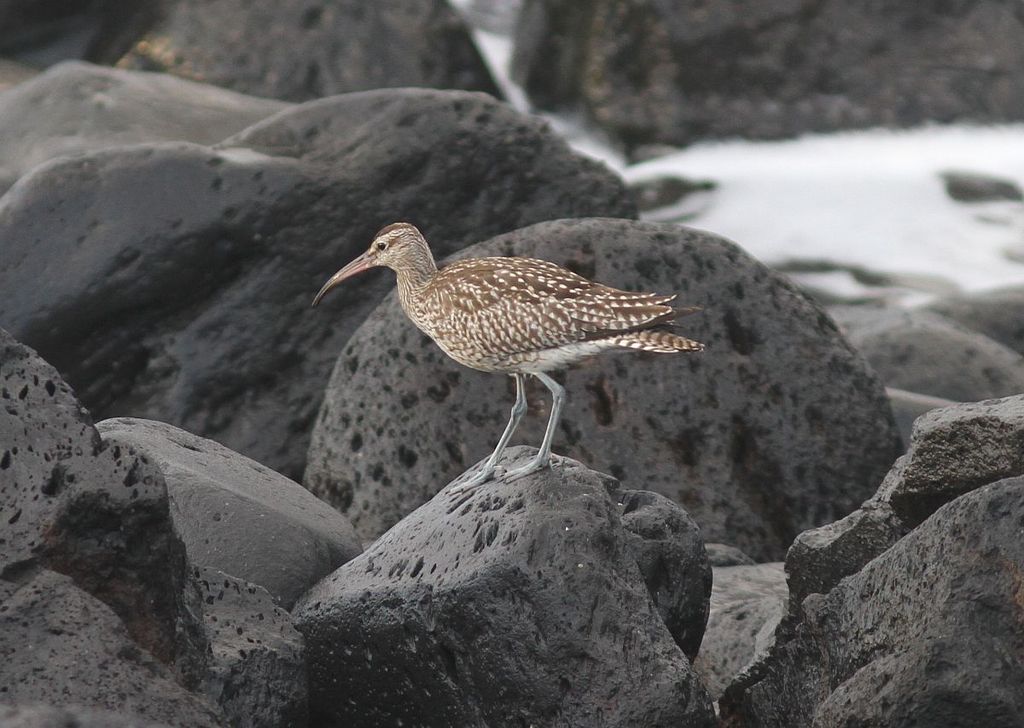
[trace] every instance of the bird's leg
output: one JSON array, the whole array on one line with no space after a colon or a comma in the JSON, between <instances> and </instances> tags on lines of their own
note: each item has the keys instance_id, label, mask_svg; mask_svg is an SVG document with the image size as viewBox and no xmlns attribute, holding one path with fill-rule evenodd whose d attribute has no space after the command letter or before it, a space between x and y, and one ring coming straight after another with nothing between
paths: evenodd
<instances>
[{"instance_id":1,"label":"bird's leg","mask_svg":"<svg viewBox=\"0 0 1024 728\"><path fill-rule=\"evenodd\" d=\"M552 441L559 421L564 400L564 388L544 372L537 372L533 374L552 392L552 402L550 415L542 443L538 452L534 459L524 466L507 472L504 476L508 479L515 479L534 472L548 466L550 461Z\"/></svg>"},{"instance_id":2,"label":"bird's leg","mask_svg":"<svg viewBox=\"0 0 1024 728\"><path fill-rule=\"evenodd\" d=\"M455 485L448 490L448 494L457 495L474 488L486 482L492 477L496 464L528 408L525 393L525 374L513 374L516 384L516 399L511 411L510 419L495 449L475 475L466 482Z\"/></svg>"}]
</instances>

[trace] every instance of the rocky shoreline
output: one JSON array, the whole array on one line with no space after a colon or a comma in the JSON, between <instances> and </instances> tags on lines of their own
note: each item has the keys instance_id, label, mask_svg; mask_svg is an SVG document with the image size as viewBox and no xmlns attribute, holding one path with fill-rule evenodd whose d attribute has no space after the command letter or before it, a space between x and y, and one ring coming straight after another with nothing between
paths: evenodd
<instances>
[{"instance_id":1,"label":"rocky shoreline","mask_svg":"<svg viewBox=\"0 0 1024 728\"><path fill-rule=\"evenodd\" d=\"M915 309L819 300L733 242L705 231L635 219L645 197L599 163L576 154L546 123L503 104L461 18L445 3L383 2L371 12L287 2L248 12L237 1L175 2L160 16L136 15L111 36L111 18L97 4L77 21L96 34L83 57L120 68L74 60L33 75L18 64L0 100L0 728L479 726L1024 726L1024 288L941 296ZM608 357L558 376L569 395L551 469L454 497L443 488L490 451L513 398L502 378L458 368L402 317L387 273L354 279L313 312L308 304L325 277L364 248L375 229L402 217L424 228L440 258L513 254L542 257L617 287L674 292L703 310L685 330L708 346L698 358ZM643 26L595 1L564 54L590 53L584 93L595 118L633 129L600 89L622 82L609 32ZM518 30L520 72L537 80L537 28L569 30L558 3L526 0ZM393 32L407 52L367 63L362 33ZM548 412L529 410L519 441L536 443ZM527 460L534 448L510 447L503 466ZM264 25L275 29L251 49L240 40ZM543 96L581 79L552 74ZM824 2L805 30L841 11ZM56 43L64 26L44 26L37 37ZM679 44L675 25L651 50Z\"/></svg>"}]
</instances>

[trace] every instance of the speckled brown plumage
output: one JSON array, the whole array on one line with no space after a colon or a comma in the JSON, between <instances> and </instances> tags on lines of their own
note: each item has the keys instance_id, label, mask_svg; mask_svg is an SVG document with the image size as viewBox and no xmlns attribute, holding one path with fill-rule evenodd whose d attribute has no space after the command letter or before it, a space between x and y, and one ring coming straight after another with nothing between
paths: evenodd
<instances>
[{"instance_id":1,"label":"speckled brown plumage","mask_svg":"<svg viewBox=\"0 0 1024 728\"><path fill-rule=\"evenodd\" d=\"M332 276L313 300L315 306L331 288L350 276L374 266L386 266L396 271L400 303L411 320L457 362L480 371L511 373L517 381L517 401L505 433L494 452L477 475L454 490L458 493L486 481L526 407L523 380L525 374L535 375L553 392L553 406L545 437L536 459L529 465L508 475L514 477L546 466L564 392L545 372L562 369L583 359L609 349L674 353L702 351L704 345L664 329L678 317L697 309L676 309L669 305L676 296L624 291L590 281L552 262L520 257L492 257L461 260L438 270L423 235L412 225L397 222L379 231L367 252Z\"/></svg>"}]
</instances>

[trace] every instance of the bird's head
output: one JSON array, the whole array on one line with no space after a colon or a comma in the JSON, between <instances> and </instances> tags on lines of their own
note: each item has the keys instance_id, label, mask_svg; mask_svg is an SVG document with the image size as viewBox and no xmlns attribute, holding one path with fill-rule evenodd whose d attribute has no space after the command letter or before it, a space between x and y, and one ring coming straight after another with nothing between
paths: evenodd
<instances>
[{"instance_id":1,"label":"bird's head","mask_svg":"<svg viewBox=\"0 0 1024 728\"><path fill-rule=\"evenodd\" d=\"M312 305L316 306L327 293L343 281L370 268L380 266L389 267L397 272L426 270L428 274L435 268L429 248L424 237L416 227L408 223L400 222L386 226L377 233L369 247L365 252L333 275L324 285L314 299Z\"/></svg>"}]
</instances>

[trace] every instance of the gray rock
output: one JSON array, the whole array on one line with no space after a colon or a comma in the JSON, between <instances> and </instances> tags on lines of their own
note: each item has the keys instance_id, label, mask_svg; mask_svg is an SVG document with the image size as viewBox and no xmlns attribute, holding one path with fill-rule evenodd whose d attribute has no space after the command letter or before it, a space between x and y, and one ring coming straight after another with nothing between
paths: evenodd
<instances>
[{"instance_id":1,"label":"gray rock","mask_svg":"<svg viewBox=\"0 0 1024 728\"><path fill-rule=\"evenodd\" d=\"M902 521L909 527L915 527L942 505L981 486L1007 477L1024 475L1024 395L995 400L961 404L928 412L916 421L907 454L899 460L883 482L873 500L889 503Z\"/></svg>"},{"instance_id":2,"label":"gray rock","mask_svg":"<svg viewBox=\"0 0 1024 728\"><path fill-rule=\"evenodd\" d=\"M135 642L122 622L107 605L75 586L71 578L48 570L40 570L17 583L0 581L0 701L13 704L28 703L69 704L113 711L126 718L138 716L140 722L158 722L185 728L204 728L222 725L222 715L209 703L178 684L172 671Z\"/></svg>"},{"instance_id":3,"label":"gray rock","mask_svg":"<svg viewBox=\"0 0 1024 728\"><path fill-rule=\"evenodd\" d=\"M941 174L947 194L956 201L973 203L1002 200L1015 201L1024 201L1024 193L1014 181L1005 179L996 178L988 175L958 171L951 171Z\"/></svg>"},{"instance_id":4,"label":"gray rock","mask_svg":"<svg viewBox=\"0 0 1024 728\"><path fill-rule=\"evenodd\" d=\"M812 593L827 594L845 577L857 573L865 565L894 544L907 532L907 528L895 514L888 503L870 501L862 507L836 522L803 532L797 537L787 553L785 564L791 598L790 610L796 612L806 597Z\"/></svg>"},{"instance_id":5,"label":"gray rock","mask_svg":"<svg viewBox=\"0 0 1024 728\"><path fill-rule=\"evenodd\" d=\"M712 584L712 572L697 525L681 507L665 497L648 491L624 491L615 497L622 506L621 522L629 545L657 610L676 643L691 662L699 650L708 618L708 607Z\"/></svg>"},{"instance_id":6,"label":"gray rock","mask_svg":"<svg viewBox=\"0 0 1024 728\"><path fill-rule=\"evenodd\" d=\"M603 166L577 156L540 121L519 114L481 94L420 90L388 90L335 97L290 109L228 140L218 149L186 144L138 145L57 160L22 178L16 190L0 198L0 319L19 339L36 348L65 375L97 418L128 413L169 423L221 443L292 478L301 476L311 429L330 370L345 340L390 287L381 279L355 280L313 313L308 304L324 279L366 247L374 231L400 216L423 227L442 256L478 239L546 219L597 214L628 216L636 212L621 181Z\"/></svg>"},{"instance_id":7,"label":"gray rock","mask_svg":"<svg viewBox=\"0 0 1024 728\"><path fill-rule=\"evenodd\" d=\"M968 330L936 315L918 311L903 311L858 306L831 308L830 312L854 346L862 352L887 386L956 401L972 401L1024 392L1024 357L979 333Z\"/></svg>"},{"instance_id":8,"label":"gray rock","mask_svg":"<svg viewBox=\"0 0 1024 728\"><path fill-rule=\"evenodd\" d=\"M637 567L617 506L608 493L617 483L574 462L558 458L554 468L510 482L497 482L460 497L440 494L388 532L360 556L314 587L295 608L296 623L307 639L313 720L322 726L373 726L398 724L429 726L503 724L513 715L521 724L573 726L714 726L710 701L661 619ZM533 456L533 449L512 448L501 463L510 467Z\"/></svg>"},{"instance_id":9,"label":"gray rock","mask_svg":"<svg viewBox=\"0 0 1024 728\"><path fill-rule=\"evenodd\" d=\"M804 601L804 615L792 640L776 648L755 673L729 687L720 704L727 725L804 727L809 726L1010 726L1024 723L1024 664L1019 647L1024 643L1024 625L1020 618L1021 568L1024 558L1020 524L1024 516L1024 479L1014 478L989 485L945 505L905 538L824 596L814 595Z\"/></svg>"},{"instance_id":10,"label":"gray rock","mask_svg":"<svg viewBox=\"0 0 1024 728\"><path fill-rule=\"evenodd\" d=\"M983 334L1020 354L1024 354L1024 287L1009 287L975 294L966 294L941 298L927 306L928 310Z\"/></svg>"},{"instance_id":11,"label":"gray rock","mask_svg":"<svg viewBox=\"0 0 1024 728\"><path fill-rule=\"evenodd\" d=\"M909 446L914 423L918 417L931 410L956 404L956 402L946 399L890 387L886 387L886 391L905 448Z\"/></svg>"},{"instance_id":12,"label":"gray rock","mask_svg":"<svg viewBox=\"0 0 1024 728\"><path fill-rule=\"evenodd\" d=\"M282 102L245 96L237 93L160 74L126 71L67 61L0 94L0 195L30 169L56 157L135 143L178 140L206 144L215 143L286 107Z\"/></svg>"},{"instance_id":13,"label":"gray rock","mask_svg":"<svg viewBox=\"0 0 1024 728\"><path fill-rule=\"evenodd\" d=\"M127 4L111 0L34 0L28 3L18 0L0 0L0 55L12 57L37 67L43 67L67 59L86 59L100 63L111 63L128 50L134 37L153 14L158 4L155 0L144 0Z\"/></svg>"},{"instance_id":14,"label":"gray rock","mask_svg":"<svg viewBox=\"0 0 1024 728\"><path fill-rule=\"evenodd\" d=\"M168 724L153 722L141 717L120 715L113 712L75 706L54 707L38 704L6 706L0 704L0 725L4 728L168 728Z\"/></svg>"},{"instance_id":15,"label":"gray rock","mask_svg":"<svg viewBox=\"0 0 1024 728\"><path fill-rule=\"evenodd\" d=\"M103 443L88 414L53 367L0 329L0 545L0 578L7 579L40 566L71 576L77 585L108 605L124 621L129 634L158 659L195 678L202 649L189 641L198 642L195 620L183 596L188 574L184 548L171 527L165 483L159 470L131 446L113 438Z\"/></svg>"},{"instance_id":16,"label":"gray rock","mask_svg":"<svg viewBox=\"0 0 1024 728\"><path fill-rule=\"evenodd\" d=\"M472 90L498 95L498 91L462 20L444 0L377 0L370 4L357 0L336 0L326 5L300 0L253 2L249 0L172 0L144 35L118 64L124 67L163 71L251 94L293 101L304 101L323 96L386 87L430 87Z\"/></svg>"},{"instance_id":17,"label":"gray rock","mask_svg":"<svg viewBox=\"0 0 1024 728\"><path fill-rule=\"evenodd\" d=\"M192 572L202 600L203 624L210 647L209 663L202 688L222 709L229 725L256 728L303 728L308 725L308 695L303 640L292 624L290 614L275 605L272 596L263 588L209 568L196 567Z\"/></svg>"},{"instance_id":18,"label":"gray rock","mask_svg":"<svg viewBox=\"0 0 1024 728\"><path fill-rule=\"evenodd\" d=\"M767 654L774 642L775 629L786 612L788 592L786 578L781 563L765 563L714 568L714 583L710 603L710 616L700 652L693 664L694 669L713 698L717 701L736 675Z\"/></svg>"},{"instance_id":19,"label":"gray rock","mask_svg":"<svg viewBox=\"0 0 1024 728\"><path fill-rule=\"evenodd\" d=\"M682 504L700 526L705 540L730 542L756 558L780 557L799 532L849 513L874 491L901 448L882 387L861 357L847 344L824 312L787 282L729 242L708 233L657 224L604 219L546 222L501 236L464 251L459 255L524 255L548 259L600 281L627 289L679 292L679 302L703 306L703 312L680 321L680 331L709 345L704 354L681 356L606 356L563 375L569 398L554 443L554 450ZM379 534L433 494L438 476L453 477L492 449L506 421L513 396L512 380L459 368L407 321L393 296L367 319L337 362L313 436L304 485L345 512L365 539ZM515 441L537 444L541 439L550 399L545 389L531 382L527 396L535 409L523 421ZM383 272L371 277L393 286L393 277Z\"/></svg>"},{"instance_id":20,"label":"gray rock","mask_svg":"<svg viewBox=\"0 0 1024 728\"><path fill-rule=\"evenodd\" d=\"M164 423L132 418L115 418L96 424L101 437L130 444L161 471L167 486L174 529L184 543L190 564L209 567L265 588L279 605L289 610L299 596L319 580L361 552L362 548L349 521L295 482L208 439L204 439Z\"/></svg>"},{"instance_id":21,"label":"gray rock","mask_svg":"<svg viewBox=\"0 0 1024 728\"><path fill-rule=\"evenodd\" d=\"M712 567L720 567L746 565L754 565L756 562L749 556L741 550L733 546L719 543L706 543L705 547L709 562Z\"/></svg>"},{"instance_id":22,"label":"gray rock","mask_svg":"<svg viewBox=\"0 0 1024 728\"><path fill-rule=\"evenodd\" d=\"M807 132L878 126L912 126L927 121L1003 121L1024 119L1024 82L1013 72L1024 63L1024 47L1019 42L1024 20L1018 6L998 0L933 4L895 3L865 5L834 0L693 0L675 3L648 0L525 0L517 29L511 73L543 109L579 105L597 125L628 146L653 143L687 144L706 138L779 138Z\"/></svg>"}]
</instances>

